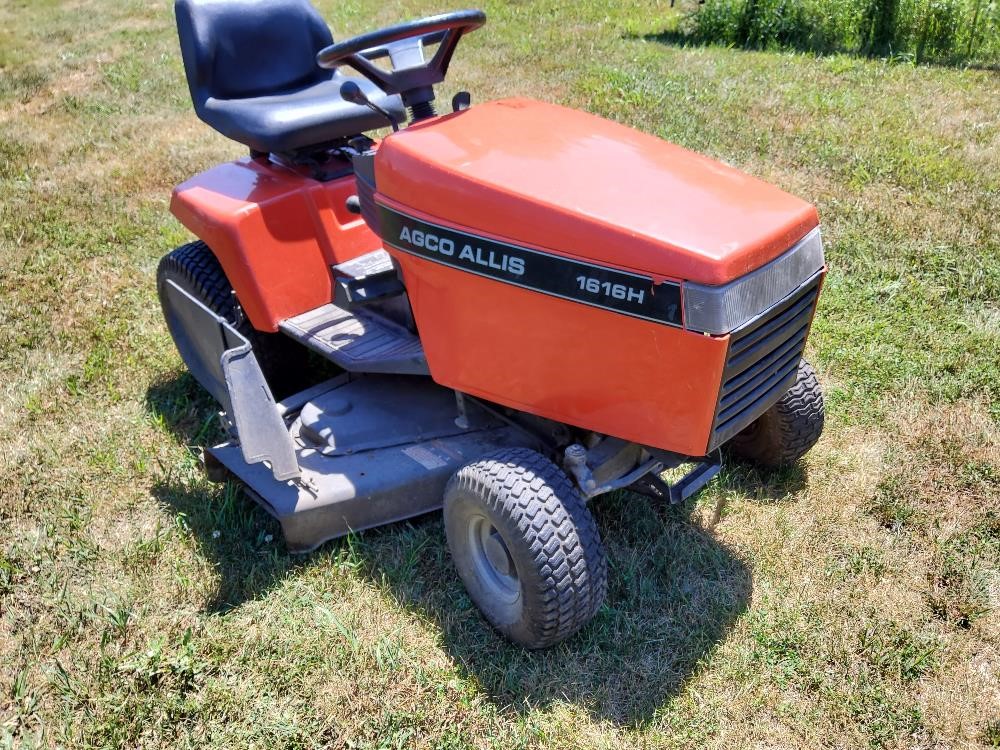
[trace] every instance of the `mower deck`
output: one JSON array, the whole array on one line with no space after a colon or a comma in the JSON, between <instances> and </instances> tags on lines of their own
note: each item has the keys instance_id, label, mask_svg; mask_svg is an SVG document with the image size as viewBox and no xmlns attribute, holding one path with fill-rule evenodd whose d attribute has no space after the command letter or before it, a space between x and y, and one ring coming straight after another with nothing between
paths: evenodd
<instances>
[{"instance_id":1,"label":"mower deck","mask_svg":"<svg viewBox=\"0 0 1000 750\"><path fill-rule=\"evenodd\" d=\"M237 439L209 448L206 461L216 460L246 485L250 495L281 523L290 551L304 553L335 537L440 509L446 483L460 466L481 456L506 447L534 446L528 435L472 408L458 424L454 393L422 377L368 375L330 380L328 390L313 389L310 399L298 407L296 396L278 405L287 423L300 473L297 481L278 481L265 463L248 463Z\"/></svg>"}]
</instances>

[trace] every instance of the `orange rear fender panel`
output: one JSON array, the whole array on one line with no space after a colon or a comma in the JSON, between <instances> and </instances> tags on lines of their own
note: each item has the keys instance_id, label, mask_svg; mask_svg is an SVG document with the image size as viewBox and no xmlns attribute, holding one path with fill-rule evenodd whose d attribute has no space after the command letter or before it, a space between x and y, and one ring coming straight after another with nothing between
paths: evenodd
<instances>
[{"instance_id":1,"label":"orange rear fender panel","mask_svg":"<svg viewBox=\"0 0 1000 750\"><path fill-rule=\"evenodd\" d=\"M171 212L193 233L207 243L220 262L250 323L258 330L276 332L280 321L330 302L333 293L331 266L378 248L381 242L360 217L346 211L345 200L356 191L353 175L322 183L277 165L263 165L249 158L217 166L177 186L171 200Z\"/></svg>"}]
</instances>

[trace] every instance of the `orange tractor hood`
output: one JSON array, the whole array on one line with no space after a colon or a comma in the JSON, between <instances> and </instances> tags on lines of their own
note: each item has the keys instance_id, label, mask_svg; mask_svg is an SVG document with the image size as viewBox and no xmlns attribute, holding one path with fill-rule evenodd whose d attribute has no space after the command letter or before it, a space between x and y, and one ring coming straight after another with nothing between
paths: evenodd
<instances>
[{"instance_id":1,"label":"orange tractor hood","mask_svg":"<svg viewBox=\"0 0 1000 750\"><path fill-rule=\"evenodd\" d=\"M378 200L400 211L450 223L477 233L666 278L716 285L731 281L776 258L819 223L814 206L729 166L619 124L582 112L521 97L478 105L467 110L420 123L384 138L375 160Z\"/></svg>"}]
</instances>

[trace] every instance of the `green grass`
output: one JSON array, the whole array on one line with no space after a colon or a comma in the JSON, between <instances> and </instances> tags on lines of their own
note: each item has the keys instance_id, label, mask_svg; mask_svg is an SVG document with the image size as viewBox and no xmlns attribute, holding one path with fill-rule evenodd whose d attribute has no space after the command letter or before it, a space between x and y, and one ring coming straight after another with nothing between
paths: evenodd
<instances>
[{"instance_id":1,"label":"green grass","mask_svg":"<svg viewBox=\"0 0 1000 750\"><path fill-rule=\"evenodd\" d=\"M609 600L589 629L551 651L530 655L499 640L478 616L452 571L436 516L331 543L307 557L288 556L276 525L234 488L211 485L201 476L197 449L216 434L211 402L185 373L161 321L152 281L158 257L189 238L166 210L172 185L242 150L198 123L190 111L168 3L88 1L0 4L0 598L0 747L853 747L997 747L1000 592L1000 230L1000 80L990 71L676 44L660 33L681 17L654 0L620 8L601 3L489 3L490 24L463 42L441 99L464 87L478 100L521 93L587 109L725 160L818 204L830 268L809 351L827 392L828 431L800 467L771 476L734 464L689 507L672 511L622 493L594 504L611 563ZM367 1L319 4L338 37L441 9L421 0L386 6Z\"/></svg>"},{"instance_id":2,"label":"green grass","mask_svg":"<svg viewBox=\"0 0 1000 750\"><path fill-rule=\"evenodd\" d=\"M892 57L926 63L975 65L996 68L1000 63L1000 6L987 0L708 0L693 6L672 32L680 40L698 43L714 43L750 49L793 49L823 54L851 52L873 57Z\"/></svg>"}]
</instances>

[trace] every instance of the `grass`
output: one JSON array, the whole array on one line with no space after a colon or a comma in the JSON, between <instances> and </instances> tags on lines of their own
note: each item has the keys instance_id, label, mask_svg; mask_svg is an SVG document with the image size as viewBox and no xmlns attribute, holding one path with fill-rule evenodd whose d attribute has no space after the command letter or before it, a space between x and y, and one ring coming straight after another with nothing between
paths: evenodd
<instances>
[{"instance_id":1,"label":"grass","mask_svg":"<svg viewBox=\"0 0 1000 750\"><path fill-rule=\"evenodd\" d=\"M713 43L756 49L782 48L826 54L833 52L851 52L873 57L896 57L927 63L997 67L1000 63L1000 7L986 0L851 0L836 2L832 0L709 0L693 6L679 24L679 39L696 43Z\"/></svg>"},{"instance_id":2,"label":"grass","mask_svg":"<svg viewBox=\"0 0 1000 750\"><path fill-rule=\"evenodd\" d=\"M198 447L213 435L213 406L184 371L162 324L152 285L157 259L189 237L166 211L172 185L242 150L198 123L190 111L168 4L83 0L0 4L0 491L0 747L872 747L996 747L1000 736L1000 429L1000 164L999 79L989 71L659 43L658 31L676 20L664 3L488 3L491 24L464 41L441 99L465 87L479 100L520 93L582 107L718 157L817 203L823 219L830 272L809 349L828 394L828 431L799 468L768 476L735 463L688 507L671 511L623 493L595 503L611 563L609 600L589 629L551 651L529 655L497 639L475 612L450 568L439 519L432 517L331 543L305 558L287 555L274 523L233 488L207 484L198 468ZM440 9L420 0L385 6L359 1L318 3L339 37Z\"/></svg>"}]
</instances>

